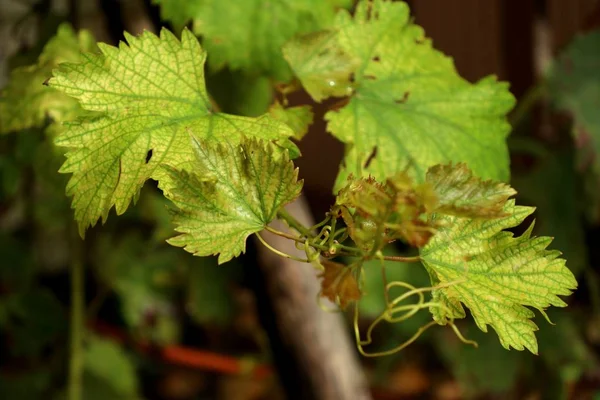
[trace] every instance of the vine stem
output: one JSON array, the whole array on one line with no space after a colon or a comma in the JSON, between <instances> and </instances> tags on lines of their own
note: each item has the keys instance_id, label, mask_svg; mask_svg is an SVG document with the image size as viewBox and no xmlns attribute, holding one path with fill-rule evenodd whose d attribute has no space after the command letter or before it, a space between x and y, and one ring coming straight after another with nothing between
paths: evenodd
<instances>
[{"instance_id":1,"label":"vine stem","mask_svg":"<svg viewBox=\"0 0 600 400\"><path fill-rule=\"evenodd\" d=\"M382 258L385 260L391 261L402 262L417 262L421 261L421 260L420 256L409 256L405 257L401 256L383 256Z\"/></svg>"},{"instance_id":2,"label":"vine stem","mask_svg":"<svg viewBox=\"0 0 600 400\"><path fill-rule=\"evenodd\" d=\"M83 400L83 384L82 386L84 363L83 346L85 319L84 296L84 280L85 276L84 269L84 265L81 254L81 241L76 232L72 235L71 246L72 257L71 272L71 307L70 330L70 350L69 373L68 390L69 400Z\"/></svg>"},{"instance_id":3,"label":"vine stem","mask_svg":"<svg viewBox=\"0 0 600 400\"><path fill-rule=\"evenodd\" d=\"M306 243L307 239L301 238L275 229L266 225L265 230L281 237L286 238L301 243ZM382 256L381 259L389 261L402 262L417 262L421 261L420 256ZM360 255L352 253L360 253L359 249L350 246L338 245L341 250L345 250L347 252L341 252L337 255L343 256L360 257ZM266 244L262 237L257 232L258 239L268 248L275 253L287 258L291 258L289 255L272 248ZM327 251L330 246L321 245L314 243L310 243L310 246L322 251ZM305 227L298 223L300 228L307 231ZM303 260L297 259L297 261L301 261L308 262L308 260Z\"/></svg>"},{"instance_id":4,"label":"vine stem","mask_svg":"<svg viewBox=\"0 0 600 400\"><path fill-rule=\"evenodd\" d=\"M313 237L312 233L301 223L284 209L282 209L277 213L279 218L283 220L292 228L296 230L303 235L309 237Z\"/></svg>"}]
</instances>

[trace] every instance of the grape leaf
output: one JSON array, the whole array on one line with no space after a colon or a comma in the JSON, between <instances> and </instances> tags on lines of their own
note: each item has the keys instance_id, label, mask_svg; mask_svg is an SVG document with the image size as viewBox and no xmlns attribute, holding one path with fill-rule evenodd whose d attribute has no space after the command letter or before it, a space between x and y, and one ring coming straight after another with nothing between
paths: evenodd
<instances>
[{"instance_id":1,"label":"grape leaf","mask_svg":"<svg viewBox=\"0 0 600 400\"><path fill-rule=\"evenodd\" d=\"M361 293L359 289L358 283L351 269L343 264L327 260L322 260L321 263L325 270L320 275L322 289L320 295L339 305L342 310L351 302L358 301L361 297Z\"/></svg>"},{"instance_id":2,"label":"grape leaf","mask_svg":"<svg viewBox=\"0 0 600 400\"><path fill-rule=\"evenodd\" d=\"M172 179L161 182L160 187L177 208L174 212L175 231L182 233L168 241L172 245L182 247L187 251L199 256L211 255L220 253L218 260L219 264L225 263L245 250L245 241L250 234L258 232L274 219L279 209L296 198L301 191L302 183L297 181L297 172L286 153L277 156L274 145L268 143L265 145L255 141L245 141L241 145L223 144L213 147L194 140L194 147L197 157L193 173L171 169L166 170Z\"/></svg>"},{"instance_id":3,"label":"grape leaf","mask_svg":"<svg viewBox=\"0 0 600 400\"><path fill-rule=\"evenodd\" d=\"M531 319L535 314L527 306L535 308L541 311L551 305L561 307L567 304L557 296L568 295L578 286L573 275L559 256L561 252L546 250L552 239L547 237L530 237L533 223L521 237L514 237L512 233L502 230L516 226L535 210L530 207L515 206L514 200L509 200L504 207L504 216L493 219L475 219L441 215L434 215L440 226L437 232L426 246L421 249L421 258L432 277L433 284L452 284L434 291L434 299L445 305L446 309L432 308L433 318L441 324L453 319L466 317L462 304L469 308L477 325L482 331L487 332L487 325L491 325L496 331L504 348L527 349L537 354L537 344L534 332L538 329Z\"/></svg>"},{"instance_id":4,"label":"grape leaf","mask_svg":"<svg viewBox=\"0 0 600 400\"><path fill-rule=\"evenodd\" d=\"M77 62L81 60L81 52L90 52L97 49L95 41L88 31L83 30L76 34L71 26L65 23L59 26L57 33L45 46L36 64L17 68L12 71L8 85L0 94L0 134L43 125L47 116L56 121L62 121L72 119L81 110L76 100L44 84L52 75L52 71L60 62Z\"/></svg>"},{"instance_id":5,"label":"grape leaf","mask_svg":"<svg viewBox=\"0 0 600 400\"><path fill-rule=\"evenodd\" d=\"M429 185L425 184L415 185L411 178L405 173L398 173L393 177L386 180L385 184L379 183L372 178L349 179L347 184L338 194L334 211L338 210L347 226L349 234L358 247L373 255L387 244L398 239L403 240L414 246L424 246L430 238L434 228L425 217L426 210L430 208L437 200Z\"/></svg>"},{"instance_id":6,"label":"grape leaf","mask_svg":"<svg viewBox=\"0 0 600 400\"><path fill-rule=\"evenodd\" d=\"M514 98L507 89L507 84L497 82L494 77L487 77L474 84L470 84L458 75L451 59L434 49L421 28L409 21L409 9L405 3L382 0L362 1L358 4L354 17L344 10L338 12L335 24L337 47L345 54L360 61L354 75L354 93L346 106L326 113L327 130L347 145L345 157L336 184L336 190L343 186L348 175L363 176L371 174L380 181L411 166L418 181L423 181L427 168L438 163L465 162L478 177L507 181L509 176L509 159L505 139L511 128L504 117L514 104ZM301 69L301 65L291 65L294 70ZM332 81L337 78L332 67ZM318 59L320 52L313 52ZM311 50L308 42L306 51Z\"/></svg>"},{"instance_id":7,"label":"grape leaf","mask_svg":"<svg viewBox=\"0 0 600 400\"><path fill-rule=\"evenodd\" d=\"M283 55L292 68L294 73L302 83L303 86L315 101L319 102L326 98L333 96L343 97L352 94L353 86L351 81L352 75L359 64L359 60L344 51L337 43L337 33L332 31L321 31L293 38L283 46Z\"/></svg>"},{"instance_id":8,"label":"grape leaf","mask_svg":"<svg viewBox=\"0 0 600 400\"><path fill-rule=\"evenodd\" d=\"M308 131L309 127L312 123L314 114L310 105L304 105L284 108L279 102L275 102L270 108L269 111L272 117L287 124L295 133L294 138L300 141Z\"/></svg>"},{"instance_id":9,"label":"grape leaf","mask_svg":"<svg viewBox=\"0 0 600 400\"><path fill-rule=\"evenodd\" d=\"M335 2L319 0L247 0L243 1L229 0L198 0L190 1L160 0L163 10L163 17L182 23L184 10L194 22L194 32L203 37L203 44L210 55L209 66L214 71L227 66L233 70L243 70L249 73L265 74L281 81L287 81L291 76L289 67L283 58L281 50L284 43L295 35L323 29L332 23L335 13Z\"/></svg>"},{"instance_id":10,"label":"grape leaf","mask_svg":"<svg viewBox=\"0 0 600 400\"><path fill-rule=\"evenodd\" d=\"M78 99L85 110L99 112L100 116L85 118L71 124L55 141L57 145L68 148L67 158L60 171L73 174L67 187L67 193L73 196L73 206L82 236L87 225L94 225L100 217L105 220L111 207L115 206L117 214L122 214L148 178L164 179L159 164L185 169L192 167L194 156L189 135L211 142L240 142L243 136L274 140L297 155L297 147L287 138L294 134L288 126L266 115L256 118L243 117L214 112L205 88L204 75L204 63L206 55L191 32L183 30L181 43L171 32L163 29L159 37L146 31L139 38L126 34L128 45L122 43L118 48L103 44L99 45L102 55L85 55L85 62L78 64L63 64L56 70L50 82L51 86Z\"/></svg>"},{"instance_id":11,"label":"grape leaf","mask_svg":"<svg viewBox=\"0 0 600 400\"><path fill-rule=\"evenodd\" d=\"M432 185L432 189L437 195L437 203L435 207L435 212L462 217L469 217L473 218L482 217L492 218L501 215L505 202L517 192L507 184L491 180L485 181L473 176L471 172L463 162L457 165L437 165L428 169L426 176L426 182Z\"/></svg>"}]
</instances>

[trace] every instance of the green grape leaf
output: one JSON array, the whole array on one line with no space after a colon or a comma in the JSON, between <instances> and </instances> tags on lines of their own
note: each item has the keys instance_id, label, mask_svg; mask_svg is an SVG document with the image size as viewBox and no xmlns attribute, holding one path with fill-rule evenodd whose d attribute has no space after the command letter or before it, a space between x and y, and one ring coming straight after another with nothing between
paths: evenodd
<instances>
[{"instance_id":1,"label":"green grape leaf","mask_svg":"<svg viewBox=\"0 0 600 400\"><path fill-rule=\"evenodd\" d=\"M222 264L237 256L245 250L245 241L250 234L258 232L274 219L279 209L296 198L301 191L302 183L297 181L297 172L286 153L277 155L274 146L269 143L265 145L255 141L245 141L240 145L222 144L215 147L194 140L194 147L197 157L193 173L168 169L171 179L161 182L160 187L177 208L174 212L174 222L180 235L169 240L170 244L184 248L189 252L199 256L213 255L219 253L218 262Z\"/></svg>"},{"instance_id":2,"label":"green grape leaf","mask_svg":"<svg viewBox=\"0 0 600 400\"><path fill-rule=\"evenodd\" d=\"M58 122L73 119L81 110L76 100L44 84L52 75L52 70L61 62L77 62L82 59L81 52L91 52L97 49L95 41L89 32L82 30L77 35L69 24L62 24L53 38L47 43L39 57L37 64L17 68L12 71L8 85L0 94L0 134L43 125L47 117Z\"/></svg>"},{"instance_id":3,"label":"green grape leaf","mask_svg":"<svg viewBox=\"0 0 600 400\"><path fill-rule=\"evenodd\" d=\"M348 146L334 190L344 186L347 175L364 176L370 174L381 181L408 167L412 168L418 181L423 182L428 167L447 162L465 162L477 177L507 181L509 177L509 158L505 140L510 128L505 116L515 103L506 83L498 83L494 77L487 77L472 85L458 75L451 59L433 48L430 40L424 36L423 29L410 21L408 7L405 3L382 0L359 1L354 17L344 10L338 12L334 28L337 33L335 48L352 58L360 60L354 75L354 92L346 106L326 113L327 130ZM297 71L306 61L302 59L300 65L291 65ZM315 57L323 57L316 51ZM335 81L335 73L330 78Z\"/></svg>"},{"instance_id":4,"label":"green grape leaf","mask_svg":"<svg viewBox=\"0 0 600 400\"><path fill-rule=\"evenodd\" d=\"M475 218L479 217L490 218L502 215L504 205L509 198L516 194L516 191L507 184L491 180L485 181L473 176L472 173L463 162L456 165L439 165L429 168L426 175L426 182L431 185L438 198L435 208L435 212L454 216Z\"/></svg>"},{"instance_id":5,"label":"green grape leaf","mask_svg":"<svg viewBox=\"0 0 600 400\"><path fill-rule=\"evenodd\" d=\"M526 349L537 354L538 347L534 332L538 329L531 319L535 315L529 307L542 311L549 306L563 307L567 304L557 296L568 296L577 286L577 282L563 259L559 258L560 252L546 249L552 239L547 237L530 237L533 224L519 237L502 230L517 226L535 210L530 207L516 206L514 200L509 200L504 207L504 215L494 219L476 219L434 214L433 219L439 223L437 232L425 247L421 249L421 259L432 277L433 284L449 285L434 290L433 298L447 307L432 308L431 312L438 323L444 324L453 319L466 317L462 304L469 308L477 325L482 331L487 332L487 325L491 325L497 333L504 348Z\"/></svg>"},{"instance_id":6,"label":"green grape leaf","mask_svg":"<svg viewBox=\"0 0 600 400\"><path fill-rule=\"evenodd\" d=\"M343 97L352 94L353 86L351 81L352 76L359 64L359 59L345 52L337 43L337 32L329 31L321 31L293 38L284 45L283 54L305 89L315 101L319 102L331 96Z\"/></svg>"},{"instance_id":7,"label":"green grape leaf","mask_svg":"<svg viewBox=\"0 0 600 400\"><path fill-rule=\"evenodd\" d=\"M187 19L183 18L184 11L193 20L194 32L202 36L203 44L210 55L208 62L211 70L218 70L226 66L233 70L243 70L248 73L255 73L267 75L281 81L287 81L291 76L291 71L283 57L281 49L285 42L295 35L316 31L330 26L334 18L336 5L332 1L314 0L248 0L244 1L228 0L160 0L163 10L163 17L176 21L178 26Z\"/></svg>"},{"instance_id":8,"label":"green grape leaf","mask_svg":"<svg viewBox=\"0 0 600 400\"><path fill-rule=\"evenodd\" d=\"M67 158L60 171L73 174L67 187L67 194L73 195L73 206L82 236L88 225L94 225L99 218L105 219L114 204L117 214L122 214L148 178L160 180L166 177L158 166L163 164L182 169L190 169L194 159L193 148L190 143L190 135L206 141L239 143L243 136L276 141L280 146L291 150L292 155L298 155L297 147L287 138L294 134L287 125L266 115L256 118L244 117L215 112L207 95L204 78L204 62L207 56L191 32L183 30L181 42L171 33L163 28L159 37L147 31L137 38L126 33L127 45L123 43L118 48L103 44L99 45L102 55L86 55L84 62L79 64L61 64L50 81L51 86L78 99L83 109L101 114L69 124L66 130L56 138L55 144L68 149Z\"/></svg>"},{"instance_id":9,"label":"green grape leaf","mask_svg":"<svg viewBox=\"0 0 600 400\"><path fill-rule=\"evenodd\" d=\"M304 105L284 108L279 102L273 104L269 110L271 116L287 124L294 132L294 139L301 140L308 131L310 125L312 124L314 115L310 105Z\"/></svg>"}]
</instances>

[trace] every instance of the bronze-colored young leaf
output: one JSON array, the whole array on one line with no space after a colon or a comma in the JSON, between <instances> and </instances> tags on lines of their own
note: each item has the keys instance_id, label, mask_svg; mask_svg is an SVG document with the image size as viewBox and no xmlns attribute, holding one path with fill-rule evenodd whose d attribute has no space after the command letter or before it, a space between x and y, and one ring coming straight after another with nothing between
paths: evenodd
<instances>
[{"instance_id":1,"label":"bronze-colored young leaf","mask_svg":"<svg viewBox=\"0 0 600 400\"><path fill-rule=\"evenodd\" d=\"M192 138L196 158L196 162L191 173L165 167L167 178L160 181L159 186L177 208L173 211L175 230L181 234L169 240L170 244L180 247L195 255L202 256L219 254L218 263L223 263L245 251L245 242L249 235L260 231L275 218L277 211L297 197L301 191L302 183L297 181L298 172L286 153L279 155L274 144L255 141L243 141L241 145L231 144L209 145Z\"/></svg>"},{"instance_id":2,"label":"bronze-colored young leaf","mask_svg":"<svg viewBox=\"0 0 600 400\"><path fill-rule=\"evenodd\" d=\"M343 310L351 301L359 301L361 294L357 281L351 270L348 266L328 260L324 260L320 262L326 270L319 276L322 278L321 285L321 296L326 298L339 305Z\"/></svg>"},{"instance_id":3,"label":"bronze-colored young leaf","mask_svg":"<svg viewBox=\"0 0 600 400\"><path fill-rule=\"evenodd\" d=\"M434 226L427 218L426 212L437 203L435 194L428 184L416 185L406 173L398 173L383 184L376 181L373 177L355 179L349 178L348 183L339 193L336 200L336 205L349 230L349 234L356 244L362 249L373 254L383 248L387 243L400 239L416 247L422 247L428 242L434 232Z\"/></svg>"},{"instance_id":4,"label":"bronze-colored young leaf","mask_svg":"<svg viewBox=\"0 0 600 400\"><path fill-rule=\"evenodd\" d=\"M517 193L509 184L490 180L483 180L474 176L465 163L440 165L429 168L426 175L426 182L430 184L437 196L438 201L434 209L428 210L444 214L462 217L481 218L492 218L502 216L504 205L509 198Z\"/></svg>"}]
</instances>

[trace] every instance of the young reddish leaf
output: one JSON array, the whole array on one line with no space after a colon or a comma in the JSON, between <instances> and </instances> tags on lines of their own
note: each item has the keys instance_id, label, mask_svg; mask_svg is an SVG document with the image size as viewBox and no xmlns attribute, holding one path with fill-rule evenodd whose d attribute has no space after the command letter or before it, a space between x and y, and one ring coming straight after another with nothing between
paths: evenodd
<instances>
[{"instance_id":1,"label":"young reddish leaf","mask_svg":"<svg viewBox=\"0 0 600 400\"><path fill-rule=\"evenodd\" d=\"M425 245L433 234L435 226L426 218L426 211L438 203L435 194L428 184L415 185L411 178L405 173L399 173L382 184L376 181L373 177L355 179L349 178L347 186L342 189L337 196L336 205L339 209L342 217L348 227L350 236L359 247L365 251L373 253L381 249L388 243L400 238L413 246L420 247Z\"/></svg>"},{"instance_id":2,"label":"young reddish leaf","mask_svg":"<svg viewBox=\"0 0 600 400\"><path fill-rule=\"evenodd\" d=\"M463 162L456 165L449 164L432 166L426 173L426 182L432 185L433 190L437 195L438 202L427 210L461 217L481 218L491 218L504 216L503 206L509 198L517 193L509 184L490 180L483 180L474 176Z\"/></svg>"},{"instance_id":3,"label":"young reddish leaf","mask_svg":"<svg viewBox=\"0 0 600 400\"><path fill-rule=\"evenodd\" d=\"M327 260L324 260L320 262L326 270L319 276L322 278L321 285L321 296L327 298L333 302L337 303L343 310L351 301L357 301L361 298L361 293L359 289L358 284L350 268L342 264Z\"/></svg>"}]
</instances>

